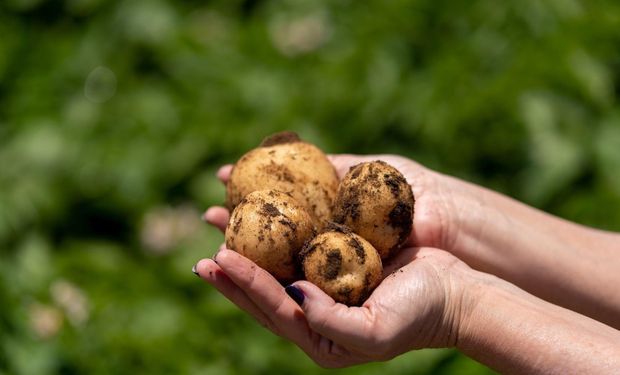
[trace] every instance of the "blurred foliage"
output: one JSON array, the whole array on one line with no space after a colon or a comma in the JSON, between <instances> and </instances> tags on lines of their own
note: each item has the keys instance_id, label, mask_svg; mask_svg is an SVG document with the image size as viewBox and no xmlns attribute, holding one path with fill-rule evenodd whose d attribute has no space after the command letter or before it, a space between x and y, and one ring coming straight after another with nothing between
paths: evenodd
<instances>
[{"instance_id":1,"label":"blurred foliage","mask_svg":"<svg viewBox=\"0 0 620 375\"><path fill-rule=\"evenodd\" d=\"M0 373L28 374L191 373L221 374L324 373L291 344L269 334L189 272L196 259L213 254L223 236L199 223L200 210L223 201L225 192L213 175L219 165L235 160L267 134L284 129L295 130L330 153L400 153L438 170L493 188L565 218L605 229L620 231L620 32L620 3L612 0L474 0L470 2L428 0L308 1L215 0L174 2L170 0L4 0L0 10ZM336 371L343 374L491 373L488 369L449 349L409 353L389 362Z\"/></svg>"}]
</instances>

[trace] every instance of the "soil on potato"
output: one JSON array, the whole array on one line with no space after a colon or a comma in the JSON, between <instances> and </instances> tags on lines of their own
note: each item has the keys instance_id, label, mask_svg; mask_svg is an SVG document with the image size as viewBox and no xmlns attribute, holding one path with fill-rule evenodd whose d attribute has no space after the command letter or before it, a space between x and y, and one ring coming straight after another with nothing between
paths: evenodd
<instances>
[{"instance_id":1,"label":"soil on potato","mask_svg":"<svg viewBox=\"0 0 620 375\"><path fill-rule=\"evenodd\" d=\"M334 221L341 224L345 224L346 218L350 218L355 222L359 218L360 214L359 192L353 192L351 188L349 194L345 194L343 201L338 207L337 211L334 214Z\"/></svg>"},{"instance_id":2,"label":"soil on potato","mask_svg":"<svg viewBox=\"0 0 620 375\"><path fill-rule=\"evenodd\" d=\"M366 255L364 249L362 245L357 238L356 238L352 236L348 241L349 246L351 246L355 251L358 258L358 262L359 264L363 264L365 263Z\"/></svg>"},{"instance_id":3,"label":"soil on potato","mask_svg":"<svg viewBox=\"0 0 620 375\"><path fill-rule=\"evenodd\" d=\"M273 204L269 203L266 203L262 205L262 212L265 216L269 217L273 217L281 215L280 211Z\"/></svg>"},{"instance_id":4,"label":"soil on potato","mask_svg":"<svg viewBox=\"0 0 620 375\"><path fill-rule=\"evenodd\" d=\"M347 226L336 222L328 222L325 227L325 229L320 233L333 232L337 232L345 234L348 234L353 233L351 229Z\"/></svg>"},{"instance_id":5,"label":"soil on potato","mask_svg":"<svg viewBox=\"0 0 620 375\"><path fill-rule=\"evenodd\" d=\"M344 192L340 189L339 195L336 199L335 211L333 214L334 221L339 224L344 224L347 218L352 218L350 219L356 222L360 215L360 197L366 193L365 191L361 191L356 184L347 188ZM352 180L357 179L361 173L363 165L361 164L350 167L349 171ZM369 178L368 176L359 184L366 185Z\"/></svg>"},{"instance_id":6,"label":"soil on potato","mask_svg":"<svg viewBox=\"0 0 620 375\"><path fill-rule=\"evenodd\" d=\"M238 234L240 227L242 223L243 217L239 216L235 223L234 222L233 231L236 234Z\"/></svg>"},{"instance_id":7,"label":"soil on potato","mask_svg":"<svg viewBox=\"0 0 620 375\"><path fill-rule=\"evenodd\" d=\"M371 279L370 281L371 275L368 271L365 275L364 284L363 290L362 291L360 295L360 302L366 300L370 295L372 291L370 287Z\"/></svg>"},{"instance_id":8,"label":"soil on potato","mask_svg":"<svg viewBox=\"0 0 620 375\"><path fill-rule=\"evenodd\" d=\"M261 142L260 147L268 147L280 144L292 143L296 142L300 142L301 140L297 133L290 131L284 131L282 132L276 133L267 137Z\"/></svg>"},{"instance_id":9,"label":"soil on potato","mask_svg":"<svg viewBox=\"0 0 620 375\"><path fill-rule=\"evenodd\" d=\"M296 180L293 174L289 169L289 168L281 164L277 164L271 160L270 164L265 165L261 167L261 168L267 176L273 176L279 181L285 181L295 185Z\"/></svg>"},{"instance_id":10,"label":"soil on potato","mask_svg":"<svg viewBox=\"0 0 620 375\"><path fill-rule=\"evenodd\" d=\"M395 198L398 198L400 194L400 186L406 185L407 183L403 176L398 175L395 173L387 173L383 175L385 184L389 187L392 194Z\"/></svg>"},{"instance_id":11,"label":"soil on potato","mask_svg":"<svg viewBox=\"0 0 620 375\"><path fill-rule=\"evenodd\" d=\"M345 297L344 298L344 299L347 305L357 305L356 301L352 301L351 298L351 293L353 292L353 288L348 286L343 286L338 290L338 294Z\"/></svg>"},{"instance_id":12,"label":"soil on potato","mask_svg":"<svg viewBox=\"0 0 620 375\"><path fill-rule=\"evenodd\" d=\"M341 253L339 249L333 249L328 251L326 255L326 263L324 267L324 272L323 274L326 280L333 280L337 277L340 272L342 265L342 257Z\"/></svg>"},{"instance_id":13,"label":"soil on potato","mask_svg":"<svg viewBox=\"0 0 620 375\"><path fill-rule=\"evenodd\" d=\"M399 232L399 244L403 244L406 239L410 233L410 229L412 224L413 214L413 210L411 206L399 200L396 205L390 212L388 218L388 224L394 228L398 228Z\"/></svg>"}]
</instances>

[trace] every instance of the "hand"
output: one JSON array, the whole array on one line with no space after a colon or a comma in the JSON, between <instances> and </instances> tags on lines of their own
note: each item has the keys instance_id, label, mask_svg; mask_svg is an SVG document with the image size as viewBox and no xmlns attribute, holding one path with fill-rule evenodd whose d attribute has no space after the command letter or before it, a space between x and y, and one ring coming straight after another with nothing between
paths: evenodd
<instances>
[{"instance_id":1,"label":"hand","mask_svg":"<svg viewBox=\"0 0 620 375\"><path fill-rule=\"evenodd\" d=\"M456 345L460 324L468 319L468 314L476 299L471 292L476 290L468 276L472 270L449 253L431 248L405 248L385 268L384 279L361 307L348 307L335 301L310 282L299 281L286 288L300 304L300 306L270 274L236 252L222 248L216 255L215 260L203 259L196 266L197 274L216 288L225 296L274 333L293 342L321 366L333 368L380 360L387 360L412 349L432 347L448 347Z\"/></svg>"},{"instance_id":2,"label":"hand","mask_svg":"<svg viewBox=\"0 0 620 375\"><path fill-rule=\"evenodd\" d=\"M450 254L433 248L409 248L403 249L391 263L385 265L385 275L390 274L361 307L348 307L338 304L311 283L301 280L294 285L305 297L300 309L273 277L239 254L222 248L217 257L217 262L207 259L201 260L195 268L201 277L212 284L228 298L253 316L262 324L277 334L293 341L318 363L328 367L340 367L375 360L386 360L413 348L451 346L455 343L460 315L455 313L468 310L460 306L464 300L462 288L455 286L456 274L450 275L449 269L462 271L470 269ZM330 157L341 179L350 167L364 161L383 160L400 170L411 184L416 197L414 230L407 244L441 244L446 238L441 224L447 222L441 197L436 194L437 174L405 158L390 155L370 156L337 155ZM224 232L230 213L223 207L211 207L204 215L205 220ZM225 184L228 180L232 167L224 166L218 172L218 176Z\"/></svg>"}]
</instances>

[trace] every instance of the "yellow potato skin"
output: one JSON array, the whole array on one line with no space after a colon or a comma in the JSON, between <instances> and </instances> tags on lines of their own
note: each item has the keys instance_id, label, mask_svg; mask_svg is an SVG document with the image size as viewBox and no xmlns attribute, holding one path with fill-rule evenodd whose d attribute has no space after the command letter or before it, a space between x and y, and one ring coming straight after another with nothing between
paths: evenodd
<instances>
[{"instance_id":1,"label":"yellow potato skin","mask_svg":"<svg viewBox=\"0 0 620 375\"><path fill-rule=\"evenodd\" d=\"M273 144L268 142L263 146L254 149L243 155L233 167L230 178L227 184L227 199L226 204L230 211L235 208L247 194L257 190L272 189L288 193L308 210L312 217L318 221L318 226L322 227L325 222L331 218L331 213L339 182L335 169L324 153L315 146L301 141L292 140L284 143Z\"/></svg>"},{"instance_id":2,"label":"yellow potato skin","mask_svg":"<svg viewBox=\"0 0 620 375\"><path fill-rule=\"evenodd\" d=\"M251 193L241 200L232 213L225 232L225 240L227 248L234 250L248 258L269 272L277 279L283 281L292 281L297 279L298 274L295 262L299 253L305 242L314 236L315 231L312 219L304 207L288 194L274 190L259 190Z\"/></svg>"},{"instance_id":3,"label":"yellow potato skin","mask_svg":"<svg viewBox=\"0 0 620 375\"><path fill-rule=\"evenodd\" d=\"M316 285L338 302L351 306L361 305L370 295L372 291L381 281L383 271L380 256L370 243L343 226L331 225L327 230L308 242L300 254L302 269L306 279Z\"/></svg>"},{"instance_id":4,"label":"yellow potato skin","mask_svg":"<svg viewBox=\"0 0 620 375\"><path fill-rule=\"evenodd\" d=\"M333 221L348 226L351 230L364 238L374 246L384 260L393 255L404 243L411 233L413 224L414 198L411 187L407 182L405 178L397 169L382 161L373 161L359 164L351 168L341 181L334 206Z\"/></svg>"}]
</instances>

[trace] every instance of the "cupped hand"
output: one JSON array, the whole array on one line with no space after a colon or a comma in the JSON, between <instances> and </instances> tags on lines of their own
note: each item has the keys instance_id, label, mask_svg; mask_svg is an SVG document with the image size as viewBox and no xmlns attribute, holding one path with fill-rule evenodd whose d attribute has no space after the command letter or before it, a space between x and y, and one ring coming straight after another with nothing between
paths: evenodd
<instances>
[{"instance_id":1,"label":"cupped hand","mask_svg":"<svg viewBox=\"0 0 620 375\"><path fill-rule=\"evenodd\" d=\"M273 332L294 342L319 364L328 367L340 367L377 360L386 360L414 348L452 346L456 340L459 324L468 310L462 282L454 282L463 278L469 268L451 254L435 248L444 246L452 238L445 189L440 182L440 175L404 157L389 155L356 156L352 155L333 155L329 157L341 179L352 166L365 161L383 160L401 171L412 187L415 198L413 231L403 250L385 267L385 278L361 307L350 307L337 303L314 285L306 281L299 281L287 289L301 304L297 304L271 275L243 256L222 246L215 260L203 259L195 266L199 276L216 287L221 293ZM206 221L224 231L229 218L229 211L223 207L211 207L203 214ZM233 166L227 164L218 171L218 177L224 184L228 181Z\"/></svg>"},{"instance_id":2,"label":"cupped hand","mask_svg":"<svg viewBox=\"0 0 620 375\"><path fill-rule=\"evenodd\" d=\"M348 366L373 361L387 360L412 349L434 347L453 347L458 339L459 328L473 306L469 291L476 288L467 288L470 268L447 252L432 248L405 248L385 268L384 279L361 307L351 307L338 303L310 282L298 281L285 289L267 272L236 252L221 247L214 259L202 259L196 266L195 270L199 276L211 284L225 296L274 333L295 343L319 365L331 368Z\"/></svg>"}]
</instances>

